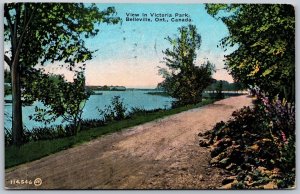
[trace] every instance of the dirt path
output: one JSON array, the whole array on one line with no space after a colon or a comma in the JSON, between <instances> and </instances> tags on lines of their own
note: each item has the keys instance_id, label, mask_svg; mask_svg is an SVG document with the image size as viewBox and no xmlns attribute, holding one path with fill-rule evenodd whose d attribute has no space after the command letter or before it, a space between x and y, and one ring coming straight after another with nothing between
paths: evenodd
<instances>
[{"instance_id":1,"label":"dirt path","mask_svg":"<svg viewBox=\"0 0 300 194\"><path fill-rule=\"evenodd\" d=\"M21 165L16 168L6 170L6 188L73 189L141 189L145 188L160 189L170 188L175 189L187 188L194 189L205 189L219 187L221 184L223 172L219 169L210 167L208 162L210 157L209 150L198 146L198 133L212 128L216 122L223 120L228 120L233 111L251 103L251 98L244 96L239 96L226 99L204 107L188 111L124 130L113 134L107 135L87 143L43 158L26 164ZM38 187L31 185L11 185L9 180L16 179L35 180L38 176L44 182Z\"/></svg>"}]
</instances>

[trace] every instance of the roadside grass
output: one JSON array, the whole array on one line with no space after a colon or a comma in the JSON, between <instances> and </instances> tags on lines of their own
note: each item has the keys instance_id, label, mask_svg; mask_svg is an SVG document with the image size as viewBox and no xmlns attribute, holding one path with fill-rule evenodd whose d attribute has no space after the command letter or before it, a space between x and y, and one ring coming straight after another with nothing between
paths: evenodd
<instances>
[{"instance_id":1,"label":"roadside grass","mask_svg":"<svg viewBox=\"0 0 300 194\"><path fill-rule=\"evenodd\" d=\"M167 110L160 110L156 112L145 112L137 113L133 115L129 118L124 120L118 121L114 121L104 126L98 127L93 128L81 131L75 136L68 137L50 140L44 140L26 143L19 148L15 146L10 146L5 148L5 167L6 169L14 166L35 160L39 159L52 154L75 146L94 139L99 137L105 134L111 133L151 121L191 109L200 107L214 102L214 100L209 99L205 99L200 103L193 105L189 105L171 109Z\"/></svg>"}]
</instances>

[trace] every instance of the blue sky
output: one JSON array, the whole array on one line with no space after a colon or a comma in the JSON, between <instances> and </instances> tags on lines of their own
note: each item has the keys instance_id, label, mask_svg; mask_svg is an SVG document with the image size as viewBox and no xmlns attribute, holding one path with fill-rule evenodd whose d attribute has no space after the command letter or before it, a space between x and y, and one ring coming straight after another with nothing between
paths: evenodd
<instances>
[{"instance_id":1,"label":"blue sky","mask_svg":"<svg viewBox=\"0 0 300 194\"><path fill-rule=\"evenodd\" d=\"M123 19L122 24L113 25L99 24L100 32L95 38L86 39L86 44L90 49L94 50L98 49L92 60L86 62L87 66L86 71L86 79L88 85L123 85L127 87L133 87L154 88L162 79L158 72L157 66L164 67L162 51L171 46L164 38L168 36L173 37L178 33L177 28L190 23L188 22L142 22L126 21L126 13L135 13L140 14L145 13L149 16L152 13L165 13L175 15L175 13L189 14L192 20L191 24L196 25L198 32L202 38L202 43L195 63L200 64L206 60L213 62L219 70L213 75L217 79L223 79L232 82L232 78L227 74L226 70L222 70L223 66L224 52L222 48L218 48L219 41L227 35L228 31L225 25L220 21L216 20L206 13L203 4L96 4L100 9L104 9L109 6L114 6L117 11L117 15ZM56 73L63 73L70 78L72 74L66 70L57 68L57 64L53 64L46 68L49 72Z\"/></svg>"}]
</instances>

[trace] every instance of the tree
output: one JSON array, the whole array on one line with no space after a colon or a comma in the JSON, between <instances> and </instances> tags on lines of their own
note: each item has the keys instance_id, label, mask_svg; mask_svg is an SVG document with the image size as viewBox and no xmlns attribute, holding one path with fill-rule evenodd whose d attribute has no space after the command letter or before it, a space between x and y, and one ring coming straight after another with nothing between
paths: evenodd
<instances>
[{"instance_id":1,"label":"tree","mask_svg":"<svg viewBox=\"0 0 300 194\"><path fill-rule=\"evenodd\" d=\"M226 61L225 65L235 80L240 81L249 86L258 87L260 91L272 98L279 94L279 98L284 98L290 101L295 101L295 13L293 5L279 4L207 4L206 8L209 14L218 19L221 19L226 25L229 31L229 35L221 40L221 45L226 48L236 46L237 50L226 56Z\"/></svg>"},{"instance_id":2,"label":"tree","mask_svg":"<svg viewBox=\"0 0 300 194\"><path fill-rule=\"evenodd\" d=\"M95 25L102 22L110 24L115 24L119 22L120 18L114 16L115 10L112 6L101 12L96 5L92 4L88 6L81 3L6 3L4 6L4 40L10 43L10 51L5 53L4 58L10 69L12 80L12 117L12 127L13 143L19 146L22 142L23 129L22 122L22 104L21 97L24 93L21 92L21 88L24 83L32 81L31 73L36 71L35 67L38 63L42 65L56 61L62 61L66 64L71 71L76 63L83 62L92 58L93 51L90 51L84 44L83 37L87 38L92 37L98 34L99 30L95 29Z\"/></svg>"},{"instance_id":3,"label":"tree","mask_svg":"<svg viewBox=\"0 0 300 194\"><path fill-rule=\"evenodd\" d=\"M39 79L37 79L33 82L27 83L29 85L25 88L32 88L26 92L26 98L32 99L36 98L44 104L46 108L41 108L35 107L35 114L30 118L39 122L43 122L47 124L56 120L57 118L62 117L64 122L65 121L69 122L71 125L69 133L71 135L76 135L79 130L80 130L81 126L83 109L85 105L86 101L89 97L90 93L86 91L85 86L85 78L83 70L76 72L73 82L67 82L63 75L50 75L41 73Z\"/></svg>"},{"instance_id":4,"label":"tree","mask_svg":"<svg viewBox=\"0 0 300 194\"><path fill-rule=\"evenodd\" d=\"M216 88L216 93L217 91L216 95L216 99L223 99L225 97L224 94L223 92L222 94L223 88L223 81L221 80L219 81L218 82Z\"/></svg>"},{"instance_id":5,"label":"tree","mask_svg":"<svg viewBox=\"0 0 300 194\"><path fill-rule=\"evenodd\" d=\"M238 82L230 83L228 81L222 80L214 80L212 84L208 86L205 90L209 91L213 91L217 90L218 87L225 91L236 91L245 89L245 88L242 83ZM219 86L221 85L222 87Z\"/></svg>"},{"instance_id":6,"label":"tree","mask_svg":"<svg viewBox=\"0 0 300 194\"><path fill-rule=\"evenodd\" d=\"M209 62L209 61L199 66L195 66L195 60L197 56L196 51L200 48L201 42L201 36L197 32L197 28L193 25L189 25L178 28L179 33L179 37L172 38L168 37L166 39L171 45L173 47L162 52L166 55L164 58L166 65L169 69L163 68L159 69L160 74L162 74L165 79L158 87L162 88L172 97L178 100L175 104L179 105L194 104L202 101L202 92L212 81L212 73L214 70L214 65Z\"/></svg>"}]
</instances>

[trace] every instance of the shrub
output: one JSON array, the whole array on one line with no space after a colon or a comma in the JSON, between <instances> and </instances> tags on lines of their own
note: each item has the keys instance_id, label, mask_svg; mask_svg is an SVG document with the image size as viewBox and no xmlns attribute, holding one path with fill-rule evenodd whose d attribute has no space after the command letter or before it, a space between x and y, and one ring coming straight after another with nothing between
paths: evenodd
<instances>
[{"instance_id":1,"label":"shrub","mask_svg":"<svg viewBox=\"0 0 300 194\"><path fill-rule=\"evenodd\" d=\"M271 101L261 95L253 108L245 107L238 111L236 111L232 114L233 118L226 123L224 122L217 123L213 130L201 135L205 137L209 141L201 140L200 144L203 146L212 145L211 156L212 156L211 165L218 166L224 168L237 175L238 182L246 188L267 188L267 184L273 184L275 188L285 188L294 186L295 182L295 109L293 105L283 100L276 98ZM233 184L232 189L238 186Z\"/></svg>"},{"instance_id":2,"label":"shrub","mask_svg":"<svg viewBox=\"0 0 300 194\"><path fill-rule=\"evenodd\" d=\"M103 118L104 122L109 122L113 121L115 116L113 115L115 115L113 110L111 106L112 105L105 105L104 109L103 110L98 108L99 109L97 109L101 118Z\"/></svg>"},{"instance_id":3,"label":"shrub","mask_svg":"<svg viewBox=\"0 0 300 194\"><path fill-rule=\"evenodd\" d=\"M102 119L85 119L87 120L83 120L82 123L82 130L84 130L94 127L104 126L105 124L104 120Z\"/></svg>"},{"instance_id":4,"label":"shrub","mask_svg":"<svg viewBox=\"0 0 300 194\"><path fill-rule=\"evenodd\" d=\"M4 135L5 142L5 146L11 145L13 142L11 130L8 130L8 129L4 127L4 130L5 134L4 132L5 136Z\"/></svg>"},{"instance_id":5,"label":"shrub","mask_svg":"<svg viewBox=\"0 0 300 194\"><path fill-rule=\"evenodd\" d=\"M137 115L145 115L149 113L152 113L167 110L165 109L158 108L156 109L147 110L142 107L132 107L127 116L128 118L129 116L129 118L134 116Z\"/></svg>"},{"instance_id":6,"label":"shrub","mask_svg":"<svg viewBox=\"0 0 300 194\"><path fill-rule=\"evenodd\" d=\"M98 113L99 111L100 117L102 117L104 121L105 122L109 122L115 120L120 120L125 119L126 115L125 114L127 110L126 106L124 104L123 99L120 98L120 96L114 96L111 100L111 105L105 106L106 107L102 110L98 108Z\"/></svg>"},{"instance_id":7,"label":"shrub","mask_svg":"<svg viewBox=\"0 0 300 194\"><path fill-rule=\"evenodd\" d=\"M125 119L125 114L127 110L126 106L124 104L123 99L120 98L120 96L114 96L111 101L112 106L114 111L114 116L115 114L114 119L116 120L120 120Z\"/></svg>"},{"instance_id":8,"label":"shrub","mask_svg":"<svg viewBox=\"0 0 300 194\"><path fill-rule=\"evenodd\" d=\"M146 110L142 107L132 107L129 112L128 117L131 117L135 115L143 115L147 113L149 111Z\"/></svg>"}]
</instances>

